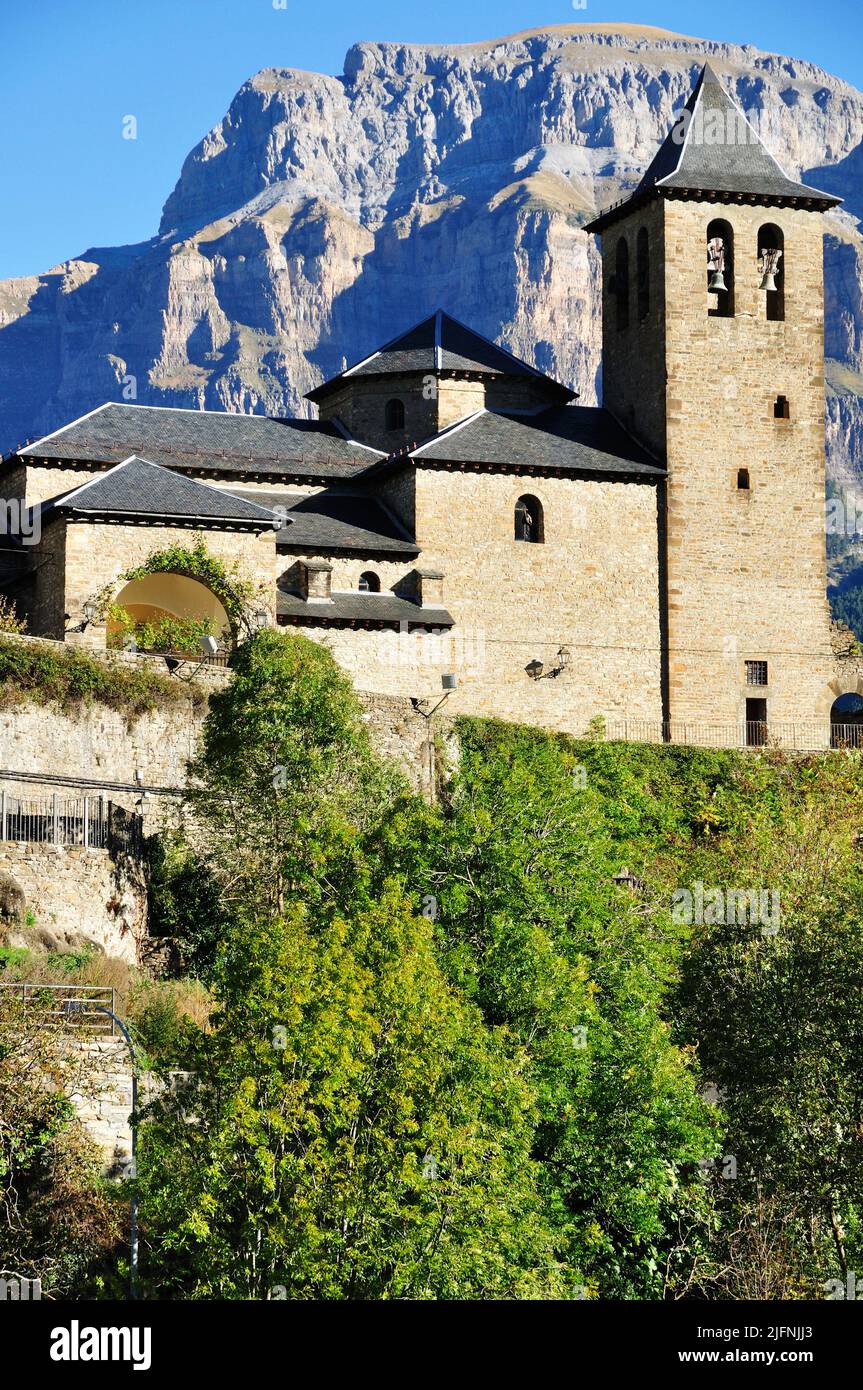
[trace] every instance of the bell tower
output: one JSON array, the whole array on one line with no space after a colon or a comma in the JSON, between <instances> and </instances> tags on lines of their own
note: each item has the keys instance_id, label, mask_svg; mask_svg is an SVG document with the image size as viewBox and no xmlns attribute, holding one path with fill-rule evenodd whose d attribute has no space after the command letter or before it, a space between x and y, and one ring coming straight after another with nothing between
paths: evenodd
<instances>
[{"instance_id":1,"label":"bell tower","mask_svg":"<svg viewBox=\"0 0 863 1390\"><path fill-rule=\"evenodd\" d=\"M840 200L788 178L709 66L705 66L684 109L635 192L586 227L601 234L603 274L603 404L667 469L663 518L665 718L672 724L717 725L716 742L763 742L773 734L791 745L790 725L808 725L817 744L828 745L831 655L826 594L822 213Z\"/></svg>"}]
</instances>

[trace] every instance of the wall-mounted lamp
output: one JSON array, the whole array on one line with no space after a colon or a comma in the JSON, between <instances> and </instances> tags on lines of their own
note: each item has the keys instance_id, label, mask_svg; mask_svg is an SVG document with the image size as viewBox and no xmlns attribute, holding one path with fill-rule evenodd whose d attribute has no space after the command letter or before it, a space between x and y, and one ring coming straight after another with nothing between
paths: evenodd
<instances>
[{"instance_id":1,"label":"wall-mounted lamp","mask_svg":"<svg viewBox=\"0 0 863 1390\"><path fill-rule=\"evenodd\" d=\"M79 630L84 631L89 624L93 622L97 615L97 605L94 600L88 599L82 604L83 621Z\"/></svg>"},{"instance_id":2,"label":"wall-mounted lamp","mask_svg":"<svg viewBox=\"0 0 863 1390\"><path fill-rule=\"evenodd\" d=\"M443 673L441 677L441 685L444 692L441 699L429 710L429 701L425 699L411 698L411 704L415 711L427 719L431 718L434 713L440 708L449 696L457 688L458 680L456 673Z\"/></svg>"},{"instance_id":3,"label":"wall-mounted lamp","mask_svg":"<svg viewBox=\"0 0 863 1390\"><path fill-rule=\"evenodd\" d=\"M560 675L570 665L570 650L566 647L561 645L556 654L556 664L548 671L544 673L544 663L537 658L532 659L525 668L526 672L531 679L536 680L554 678Z\"/></svg>"},{"instance_id":4,"label":"wall-mounted lamp","mask_svg":"<svg viewBox=\"0 0 863 1390\"><path fill-rule=\"evenodd\" d=\"M218 649L218 644L215 638L211 635L205 635L200 638L200 646L202 653L203 659L213 658L217 655Z\"/></svg>"},{"instance_id":5,"label":"wall-mounted lamp","mask_svg":"<svg viewBox=\"0 0 863 1390\"><path fill-rule=\"evenodd\" d=\"M260 608L255 611L253 615L253 627L254 631L261 631L269 625L269 613L266 609Z\"/></svg>"}]
</instances>

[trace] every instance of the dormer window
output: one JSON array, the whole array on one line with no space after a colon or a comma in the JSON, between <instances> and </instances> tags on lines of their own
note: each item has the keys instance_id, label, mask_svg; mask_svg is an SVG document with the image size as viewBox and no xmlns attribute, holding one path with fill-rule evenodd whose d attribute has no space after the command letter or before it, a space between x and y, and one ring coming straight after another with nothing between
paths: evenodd
<instances>
[{"instance_id":1,"label":"dormer window","mask_svg":"<svg viewBox=\"0 0 863 1390\"><path fill-rule=\"evenodd\" d=\"M386 403L385 412L385 427L388 432L402 431L405 427L405 411L403 401L397 398L392 398Z\"/></svg>"},{"instance_id":2,"label":"dormer window","mask_svg":"<svg viewBox=\"0 0 863 1390\"><path fill-rule=\"evenodd\" d=\"M372 571L367 571L362 573L359 579L358 588L360 592L368 592L379 593L381 588L379 575Z\"/></svg>"},{"instance_id":3,"label":"dormer window","mask_svg":"<svg viewBox=\"0 0 863 1390\"><path fill-rule=\"evenodd\" d=\"M538 499L532 496L524 496L518 499L515 509L515 540L525 542L542 543L544 539L543 512L541 504Z\"/></svg>"}]
</instances>

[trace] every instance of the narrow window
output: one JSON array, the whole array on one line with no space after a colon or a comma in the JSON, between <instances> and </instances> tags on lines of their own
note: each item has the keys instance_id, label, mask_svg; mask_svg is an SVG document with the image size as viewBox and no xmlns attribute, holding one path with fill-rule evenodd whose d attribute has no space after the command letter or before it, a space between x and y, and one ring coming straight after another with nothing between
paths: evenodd
<instances>
[{"instance_id":1,"label":"narrow window","mask_svg":"<svg viewBox=\"0 0 863 1390\"><path fill-rule=\"evenodd\" d=\"M763 686L768 684L768 669L767 660L748 660L745 662L746 680L746 684L750 686Z\"/></svg>"},{"instance_id":2,"label":"narrow window","mask_svg":"<svg viewBox=\"0 0 863 1390\"><path fill-rule=\"evenodd\" d=\"M534 496L524 496L518 499L515 509L515 540L525 542L542 543L544 539L543 510L540 502Z\"/></svg>"},{"instance_id":3,"label":"narrow window","mask_svg":"<svg viewBox=\"0 0 863 1390\"><path fill-rule=\"evenodd\" d=\"M742 468L737 471L737 488L740 490L750 490L750 477L748 469Z\"/></svg>"},{"instance_id":4,"label":"narrow window","mask_svg":"<svg viewBox=\"0 0 863 1390\"><path fill-rule=\"evenodd\" d=\"M619 332L629 327L629 258L628 245L625 237L621 237L617 243L614 279L614 292L616 300L616 327Z\"/></svg>"},{"instance_id":5,"label":"narrow window","mask_svg":"<svg viewBox=\"0 0 863 1390\"><path fill-rule=\"evenodd\" d=\"M650 305L649 267L649 239L647 229L643 227L638 231L636 252L637 272L637 302L638 319L641 323L648 317Z\"/></svg>"},{"instance_id":6,"label":"narrow window","mask_svg":"<svg viewBox=\"0 0 863 1390\"><path fill-rule=\"evenodd\" d=\"M760 276L760 289L765 295L765 313L767 321L780 321L785 319L785 301L784 297L785 275L784 236L782 230L774 224L765 224L758 231L758 268Z\"/></svg>"},{"instance_id":7,"label":"narrow window","mask_svg":"<svg viewBox=\"0 0 863 1390\"><path fill-rule=\"evenodd\" d=\"M734 261L733 232L729 222L718 219L710 223L707 230L707 264L709 300L709 315L716 317L734 317Z\"/></svg>"},{"instance_id":8,"label":"narrow window","mask_svg":"<svg viewBox=\"0 0 863 1390\"><path fill-rule=\"evenodd\" d=\"M404 429L405 425L405 416L404 403L399 398L393 398L386 403L385 412L385 426L387 431L399 431Z\"/></svg>"},{"instance_id":9,"label":"narrow window","mask_svg":"<svg viewBox=\"0 0 863 1390\"><path fill-rule=\"evenodd\" d=\"M787 398L783 395L778 395L774 402L773 413L775 419L790 419L790 404Z\"/></svg>"},{"instance_id":10,"label":"narrow window","mask_svg":"<svg viewBox=\"0 0 863 1390\"><path fill-rule=\"evenodd\" d=\"M366 571L360 575L358 587L360 592L372 592L376 593L380 592L380 580L378 575L372 571Z\"/></svg>"}]
</instances>

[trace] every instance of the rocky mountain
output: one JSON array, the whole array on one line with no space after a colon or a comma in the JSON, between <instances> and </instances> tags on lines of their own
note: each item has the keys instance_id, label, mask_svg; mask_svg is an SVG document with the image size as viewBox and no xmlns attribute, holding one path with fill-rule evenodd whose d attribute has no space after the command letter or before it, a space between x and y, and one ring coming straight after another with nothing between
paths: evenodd
<instances>
[{"instance_id":1,"label":"rocky mountain","mask_svg":"<svg viewBox=\"0 0 863 1390\"><path fill-rule=\"evenodd\" d=\"M140 245L91 249L40 275L0 282L0 447L7 450L109 399L289 414L309 414L303 395L311 386L436 307L442 307L579 390L585 403L597 399L600 350L598 259L593 240L581 228L591 213L633 187L708 58L791 174L843 195L845 206L826 218L827 350L830 359L827 431L833 477L847 482L863 464L863 94L805 61L634 26L561 26L464 47L359 43L348 52L340 78L278 68L261 71L240 89L224 118L187 157L156 236Z\"/></svg>"}]
</instances>

